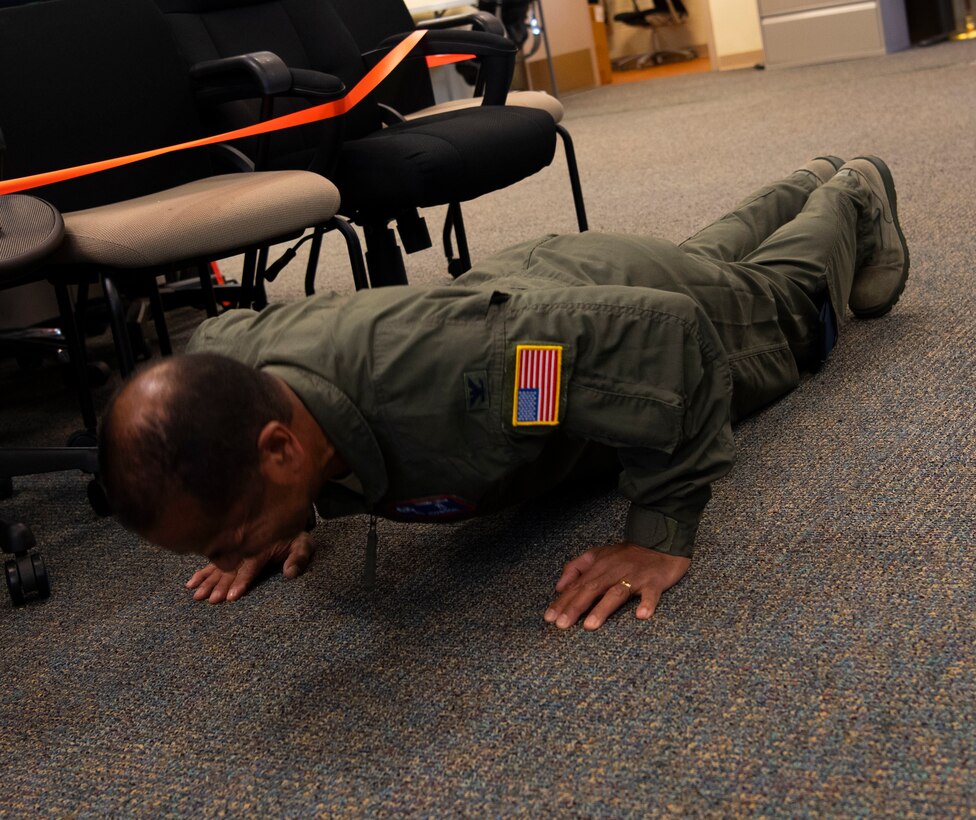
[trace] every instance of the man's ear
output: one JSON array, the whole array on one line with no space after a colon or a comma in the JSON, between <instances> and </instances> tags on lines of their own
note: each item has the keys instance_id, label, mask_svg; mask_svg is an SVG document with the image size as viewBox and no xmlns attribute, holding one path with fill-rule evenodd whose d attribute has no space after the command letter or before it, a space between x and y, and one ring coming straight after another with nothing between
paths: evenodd
<instances>
[{"instance_id":1,"label":"man's ear","mask_svg":"<svg viewBox=\"0 0 976 820\"><path fill-rule=\"evenodd\" d=\"M265 478L276 483L291 483L304 466L307 454L299 439L287 424L274 420L267 423L259 433L258 442L259 463L260 469Z\"/></svg>"}]
</instances>

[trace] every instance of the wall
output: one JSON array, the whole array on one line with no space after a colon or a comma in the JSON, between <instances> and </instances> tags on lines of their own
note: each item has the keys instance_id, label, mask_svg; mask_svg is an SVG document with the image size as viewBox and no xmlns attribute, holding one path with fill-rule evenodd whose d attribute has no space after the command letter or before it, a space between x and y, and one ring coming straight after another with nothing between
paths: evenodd
<instances>
[{"instance_id":1,"label":"wall","mask_svg":"<svg viewBox=\"0 0 976 820\"><path fill-rule=\"evenodd\" d=\"M543 15L559 92L595 86L599 84L590 14L587 0L543 0ZM526 64L532 89L551 90L544 48L540 49Z\"/></svg>"},{"instance_id":2,"label":"wall","mask_svg":"<svg viewBox=\"0 0 976 820\"><path fill-rule=\"evenodd\" d=\"M727 69L748 67L762 60L762 38L757 0L708 0L711 17L716 62L719 69Z\"/></svg>"}]
</instances>

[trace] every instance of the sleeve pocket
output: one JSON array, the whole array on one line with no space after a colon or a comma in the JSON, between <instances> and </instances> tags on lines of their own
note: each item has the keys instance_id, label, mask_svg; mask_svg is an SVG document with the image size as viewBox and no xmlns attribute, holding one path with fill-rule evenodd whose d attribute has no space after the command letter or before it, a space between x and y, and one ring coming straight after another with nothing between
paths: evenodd
<instances>
[{"instance_id":1,"label":"sleeve pocket","mask_svg":"<svg viewBox=\"0 0 976 820\"><path fill-rule=\"evenodd\" d=\"M684 404L677 394L647 385L605 385L576 378L569 385L565 429L567 433L615 447L640 447L672 454L682 439Z\"/></svg>"}]
</instances>

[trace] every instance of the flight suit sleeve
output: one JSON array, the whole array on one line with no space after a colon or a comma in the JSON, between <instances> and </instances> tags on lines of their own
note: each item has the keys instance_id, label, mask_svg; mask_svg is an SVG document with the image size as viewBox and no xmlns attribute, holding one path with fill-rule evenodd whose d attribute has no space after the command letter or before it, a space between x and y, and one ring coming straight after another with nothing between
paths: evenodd
<instances>
[{"instance_id":1,"label":"flight suit sleeve","mask_svg":"<svg viewBox=\"0 0 976 820\"><path fill-rule=\"evenodd\" d=\"M624 529L624 540L668 554L691 557L701 516L711 496L711 484L730 470L735 457L730 425L729 393L723 368L715 368L715 362L699 357L697 378L690 373L680 419L680 433L674 448L669 454L649 448L620 447L618 453L622 468L619 489L631 502Z\"/></svg>"},{"instance_id":2,"label":"flight suit sleeve","mask_svg":"<svg viewBox=\"0 0 976 820\"><path fill-rule=\"evenodd\" d=\"M670 554L690 557L701 516L711 494L711 484L729 470L735 458L730 419L731 383L727 358L715 330L698 305L687 296L644 288L601 286L566 289L543 309L536 304L533 311L545 314L545 331L550 338L570 341L565 350L565 404L559 426L568 436L613 447L622 467L618 488L631 502L623 535L625 541ZM509 341L518 331L518 320L511 322Z\"/></svg>"}]
</instances>

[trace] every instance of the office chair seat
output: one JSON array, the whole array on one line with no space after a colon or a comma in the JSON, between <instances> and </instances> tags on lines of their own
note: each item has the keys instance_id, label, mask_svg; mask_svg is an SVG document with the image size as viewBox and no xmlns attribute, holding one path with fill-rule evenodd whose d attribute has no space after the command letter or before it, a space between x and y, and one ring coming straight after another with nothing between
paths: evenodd
<instances>
[{"instance_id":1,"label":"office chair seat","mask_svg":"<svg viewBox=\"0 0 976 820\"><path fill-rule=\"evenodd\" d=\"M558 99L547 92L537 91L512 91L507 95L505 106L518 106L546 111L553 119L557 123L561 122L564 116L564 107ZM483 102L482 98L477 97L447 101L409 113L405 117L408 121L442 113L480 106Z\"/></svg>"},{"instance_id":2,"label":"office chair seat","mask_svg":"<svg viewBox=\"0 0 976 820\"><path fill-rule=\"evenodd\" d=\"M35 197L19 194L0 196L0 287L9 287L31 280L30 265L48 255L62 242L64 230L63 220L60 213L48 203Z\"/></svg>"},{"instance_id":3,"label":"office chair seat","mask_svg":"<svg viewBox=\"0 0 976 820\"><path fill-rule=\"evenodd\" d=\"M510 185L531 175L551 163L555 149L555 123L545 111L500 106L479 106L458 111L444 113L421 120L397 123L344 144L334 179L343 195L343 207L367 213L379 208L388 213L412 207L427 207L449 202L462 202Z\"/></svg>"},{"instance_id":4,"label":"office chair seat","mask_svg":"<svg viewBox=\"0 0 976 820\"><path fill-rule=\"evenodd\" d=\"M320 175L306 171L271 171L260 173L234 173L201 179L150 195L64 214L65 240L50 261L55 264L96 264L124 270L161 266L193 258L217 258L228 252L299 232L307 225L328 221L340 207L337 187Z\"/></svg>"}]
</instances>

